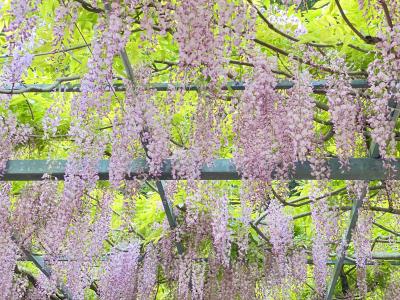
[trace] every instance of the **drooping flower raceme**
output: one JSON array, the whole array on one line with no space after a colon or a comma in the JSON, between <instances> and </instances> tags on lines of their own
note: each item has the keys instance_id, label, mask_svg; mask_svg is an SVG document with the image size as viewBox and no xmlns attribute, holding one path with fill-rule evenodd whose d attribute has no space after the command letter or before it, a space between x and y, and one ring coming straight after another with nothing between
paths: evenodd
<instances>
[{"instance_id":1,"label":"drooping flower raceme","mask_svg":"<svg viewBox=\"0 0 400 300\"><path fill-rule=\"evenodd\" d=\"M112 63L114 58L124 46L128 37L126 26L121 16L122 11L119 5L114 3L111 8L109 19L100 18L92 45L92 54L88 62L88 71L81 80L81 94L74 96L71 102L71 125L69 129L69 136L76 142L69 152L69 156L65 171L65 177L63 199L47 225L47 235L43 242L51 253L57 253L62 245L71 222L81 222L80 216L84 213L82 197L85 193L89 193L95 186L98 179L98 164L103 155L106 144L104 133L96 129L99 117L109 112L111 97L108 93L109 87L112 82Z\"/></svg>"},{"instance_id":2,"label":"drooping flower raceme","mask_svg":"<svg viewBox=\"0 0 400 300\"><path fill-rule=\"evenodd\" d=\"M35 36L38 17L35 13L40 0L33 0L25 1L15 0L11 2L11 8L9 12L13 18L4 31L8 33L7 37L8 45L7 49L11 57L3 66L0 76L0 86L5 86L7 89L14 88L16 84L20 83L21 78L26 72L29 66L31 65L33 57L31 51L35 43Z\"/></svg>"},{"instance_id":3,"label":"drooping flower raceme","mask_svg":"<svg viewBox=\"0 0 400 300\"><path fill-rule=\"evenodd\" d=\"M204 289L206 273L206 264L200 261L192 264L191 282L192 290L191 295L192 299L204 299Z\"/></svg>"},{"instance_id":4,"label":"drooping flower raceme","mask_svg":"<svg viewBox=\"0 0 400 300\"><path fill-rule=\"evenodd\" d=\"M66 165L65 172L64 188L61 202L55 209L54 214L51 219L47 222L46 234L42 242L47 245L49 252L57 252L59 248L62 244L71 221L76 217L78 218L84 214L82 197L94 188L99 178L98 171L98 164L103 155L105 144L103 135L88 126L84 126L77 122L71 124L70 133L75 139L75 147L70 150L70 154Z\"/></svg>"},{"instance_id":5,"label":"drooping flower raceme","mask_svg":"<svg viewBox=\"0 0 400 300\"><path fill-rule=\"evenodd\" d=\"M176 6L175 11L176 30L174 34L174 39L178 42L179 48L179 63L182 68L190 71L200 67L202 75L206 78L211 79L211 82L216 82L219 78L223 78L227 75L224 66L228 61L225 57L231 53L231 45L236 45L240 44L239 38L247 29L245 15L247 8L246 2L236 6L234 1L222 0L201 0L199 1L189 0L187 1L182 1ZM226 37L229 36L229 44Z\"/></svg>"},{"instance_id":6,"label":"drooping flower raceme","mask_svg":"<svg viewBox=\"0 0 400 300\"><path fill-rule=\"evenodd\" d=\"M362 133L362 128L357 124L359 107L357 103L357 99L353 96L353 90L350 84L350 78L347 74L347 70L344 59L338 57L335 61L335 69L339 72L345 72L338 75L335 74L328 77L327 82L328 87L327 94L329 105L329 110L334 129L335 134L336 148L342 167L347 167L349 158L355 155L356 145L357 133Z\"/></svg>"},{"instance_id":7,"label":"drooping flower raceme","mask_svg":"<svg viewBox=\"0 0 400 300\"><path fill-rule=\"evenodd\" d=\"M313 121L315 106L315 102L311 95L313 92L311 82L311 75L306 71L296 74L294 82L294 87L288 91L287 106L287 116L292 119L288 125L291 138L293 145L293 150L297 157L297 160L303 162L310 156L314 156L316 147L315 143L316 137L315 137Z\"/></svg>"},{"instance_id":8,"label":"drooping flower raceme","mask_svg":"<svg viewBox=\"0 0 400 300\"><path fill-rule=\"evenodd\" d=\"M266 219L266 223L267 223L270 241L272 245L272 251L275 257L280 272L280 276L286 276L285 271L287 264L286 258L287 258L289 248L293 245L293 232L292 221L291 217L284 213L282 204L277 201L276 199L272 199L268 207Z\"/></svg>"},{"instance_id":9,"label":"drooping flower raceme","mask_svg":"<svg viewBox=\"0 0 400 300\"><path fill-rule=\"evenodd\" d=\"M290 34L292 33L296 38L307 33L307 29L302 22L295 14L289 15L287 11L283 10L280 10L276 7L272 7L273 11L270 11L268 15L268 20L275 26L287 33ZM294 4L298 5L301 4L302 0L290 1L286 0L286 5L290 4Z\"/></svg>"},{"instance_id":10,"label":"drooping flower raceme","mask_svg":"<svg viewBox=\"0 0 400 300\"><path fill-rule=\"evenodd\" d=\"M178 289L177 293L179 298L182 299L189 299L190 295L190 288L192 264L191 257L190 255L185 255L187 256L180 257L178 261Z\"/></svg>"},{"instance_id":11,"label":"drooping flower raceme","mask_svg":"<svg viewBox=\"0 0 400 300\"><path fill-rule=\"evenodd\" d=\"M40 240L45 232L47 222L52 216L56 208L59 204L60 198L57 192L57 181L45 178L44 180L26 187L21 193L14 205L13 218L12 218L14 230L17 232L22 244L27 247L29 247L33 239L37 238Z\"/></svg>"},{"instance_id":12,"label":"drooping flower raceme","mask_svg":"<svg viewBox=\"0 0 400 300\"><path fill-rule=\"evenodd\" d=\"M328 268L326 262L328 260L330 248L329 243L332 242L337 235L338 226L337 222L338 220L335 215L335 211L330 210L326 197L320 198L319 196L324 190L323 186L320 187L313 187L310 192L311 208L311 214L313 226L315 230L315 233L313 237L313 248L312 248L314 267L314 278L318 294L323 295L326 287L326 282L328 275Z\"/></svg>"},{"instance_id":13,"label":"drooping flower raceme","mask_svg":"<svg viewBox=\"0 0 400 300\"><path fill-rule=\"evenodd\" d=\"M367 291L366 274L366 268L367 264L372 258L372 254L371 245L370 241L372 233L372 228L373 220L371 212L365 210L361 210L358 219L356 227L353 233L353 237L357 269L357 285L359 290L362 295L366 295Z\"/></svg>"},{"instance_id":14,"label":"drooping flower raceme","mask_svg":"<svg viewBox=\"0 0 400 300\"><path fill-rule=\"evenodd\" d=\"M216 198L215 203L216 208L213 213L212 230L214 248L216 252L217 259L223 266L227 267L229 264L229 256L231 247L230 243L231 239L231 233L228 227L229 218L228 203L228 198L225 196L221 196Z\"/></svg>"},{"instance_id":15,"label":"drooping flower raceme","mask_svg":"<svg viewBox=\"0 0 400 300\"><path fill-rule=\"evenodd\" d=\"M11 225L9 221L10 217L10 209L11 203L9 198L9 194L11 186L9 184L5 184L1 183L0 186L0 224L1 228L0 233L0 298L7 299L11 296L13 284L13 279L14 269L16 265L17 261L17 248L15 244L12 239L12 229Z\"/></svg>"},{"instance_id":16,"label":"drooping flower raceme","mask_svg":"<svg viewBox=\"0 0 400 300\"><path fill-rule=\"evenodd\" d=\"M106 300L111 299L115 299L128 300L134 298L137 292L137 277L138 265L140 257L140 246L138 242L130 243L125 251L113 253L110 257L108 261L103 264L103 271L99 279L99 287L100 299Z\"/></svg>"},{"instance_id":17,"label":"drooping flower raceme","mask_svg":"<svg viewBox=\"0 0 400 300\"><path fill-rule=\"evenodd\" d=\"M153 92L145 90L149 74L147 69L142 69L140 74L137 73L137 82L134 87L131 82L126 82L127 87L127 91L124 109L116 116L113 126L113 150L110 162L110 180L117 187L130 172L129 170L132 159L142 155L144 147L150 169L150 174L156 176L160 174L163 160L169 156L169 118L160 112L156 106L154 98Z\"/></svg>"},{"instance_id":18,"label":"drooping flower raceme","mask_svg":"<svg viewBox=\"0 0 400 300\"><path fill-rule=\"evenodd\" d=\"M19 44L19 45L15 47L12 58L9 63L4 65L0 78L2 83L6 88L14 88L20 81L23 75L25 75L28 68L32 64L33 55L31 54Z\"/></svg>"},{"instance_id":19,"label":"drooping flower raceme","mask_svg":"<svg viewBox=\"0 0 400 300\"><path fill-rule=\"evenodd\" d=\"M56 97L55 103L52 104L47 110L42 120L42 123L44 135L44 139L50 138L55 136L59 127L61 123L61 119L62 109L63 105L65 105L64 99L57 99Z\"/></svg>"},{"instance_id":20,"label":"drooping flower raceme","mask_svg":"<svg viewBox=\"0 0 400 300\"><path fill-rule=\"evenodd\" d=\"M151 244L147 247L143 263L143 265L140 273L140 277L138 283L138 299L143 299L143 300L151 298L153 294L153 290L156 284L157 276L157 270L158 262L156 250L154 246Z\"/></svg>"},{"instance_id":21,"label":"drooping flower raceme","mask_svg":"<svg viewBox=\"0 0 400 300\"><path fill-rule=\"evenodd\" d=\"M71 294L78 299L83 299L85 291L97 278L96 273L98 262L103 258L103 242L107 239L111 223L111 205L113 198L113 194L106 192L98 201L98 211L92 221L90 214L87 213L82 216L75 214L74 218L69 226L59 251L64 256L69 259L66 263L58 260L56 254L49 257L53 271L52 276L56 276L59 278L66 278L65 284Z\"/></svg>"},{"instance_id":22,"label":"drooping flower raceme","mask_svg":"<svg viewBox=\"0 0 400 300\"><path fill-rule=\"evenodd\" d=\"M193 129L192 135L190 139L190 146L186 149L182 148L175 151L172 157L173 165L173 176L177 178L198 179L200 176L200 169L202 166L210 164L215 157L217 152L220 148L221 142L221 129L224 116L221 106L209 95L203 95L199 93L198 98L198 102L196 106L196 111L192 119L193 123L196 124Z\"/></svg>"},{"instance_id":23,"label":"drooping flower raceme","mask_svg":"<svg viewBox=\"0 0 400 300\"><path fill-rule=\"evenodd\" d=\"M252 179L256 178L269 179L272 171L270 164L274 163L272 152L273 152L273 142L272 135L270 130L271 122L274 113L273 104L279 97L274 88L276 84L276 80L271 70L271 65L266 61L259 59L255 65L253 78L251 82L243 93L234 129L237 134L237 151L235 155L235 162L245 177Z\"/></svg>"},{"instance_id":24,"label":"drooping flower raceme","mask_svg":"<svg viewBox=\"0 0 400 300\"><path fill-rule=\"evenodd\" d=\"M278 93L275 89L277 81L272 71L274 64L260 55L254 59L254 69L251 81L246 87L239 104L239 109L234 121L234 131L237 136L235 147L234 159L236 164L244 178L255 179L260 179L270 181L273 175L283 178L287 177L297 158L297 154L293 148L297 144L291 140L293 135L290 131L289 125L292 121L290 115L290 111L287 107L282 95ZM306 124L308 121L308 115L304 120ZM310 142L304 141L306 146ZM310 125L306 125L306 131ZM305 136L309 137L309 133Z\"/></svg>"},{"instance_id":25,"label":"drooping flower raceme","mask_svg":"<svg viewBox=\"0 0 400 300\"><path fill-rule=\"evenodd\" d=\"M78 12L79 2L69 1L60 3L60 6L56 8L55 13L55 24L53 28L53 32L55 37L53 44L56 45L62 41L64 37L66 30L73 31L73 25L76 21L78 16ZM71 16L71 18L68 17Z\"/></svg>"},{"instance_id":26,"label":"drooping flower raceme","mask_svg":"<svg viewBox=\"0 0 400 300\"><path fill-rule=\"evenodd\" d=\"M366 271L367 264L372 260L372 250L370 241L372 233L373 217L373 213L367 209L369 200L368 193L369 187L367 181L354 181L352 182L348 182L347 189L349 197L356 201L360 202L361 206L359 210L357 223L353 231L353 241L356 260L357 272L357 286L362 296L365 296L367 292Z\"/></svg>"},{"instance_id":27,"label":"drooping flower raceme","mask_svg":"<svg viewBox=\"0 0 400 300\"><path fill-rule=\"evenodd\" d=\"M95 30L95 37L93 38L91 56L88 61L88 71L81 80L81 93L72 99L71 107L73 108L71 115L84 118L94 111L101 115L103 115L109 111L111 99L107 92L113 90L112 86L113 74L112 65L114 57L118 55L127 42L129 35L128 24L125 23L121 15L123 12L118 3L114 2L111 7L108 19L100 18Z\"/></svg>"},{"instance_id":28,"label":"drooping flower raceme","mask_svg":"<svg viewBox=\"0 0 400 300\"><path fill-rule=\"evenodd\" d=\"M0 177L3 172L6 166L7 160L11 159L14 153L14 149L18 144L22 144L28 141L29 135L32 130L29 126L25 125L19 125L16 117L11 111L7 111L4 115L0 116Z\"/></svg>"},{"instance_id":29,"label":"drooping flower raceme","mask_svg":"<svg viewBox=\"0 0 400 300\"><path fill-rule=\"evenodd\" d=\"M368 81L370 85L371 96L370 103L370 113L368 119L372 130L371 135L373 141L377 143L379 147L380 155L385 158L391 158L395 155L396 148L395 133L394 135L395 121L392 117L400 98L400 85L399 81L400 63L400 26L397 21L392 29L387 24L379 34L380 41L376 46L378 51L379 57L368 66ZM398 13L399 9L397 1L387 1L389 5L393 5L393 12L397 8L397 13L393 14L394 18Z\"/></svg>"},{"instance_id":30,"label":"drooping flower raceme","mask_svg":"<svg viewBox=\"0 0 400 300\"><path fill-rule=\"evenodd\" d=\"M12 17L14 17L8 25L4 30L6 32L12 33L6 37L9 42L9 48L10 54L13 49L15 45L23 45L25 41L29 41L35 32L37 19L39 18L33 13L37 12L37 8L41 1L39 0L28 0L27 1L15 0L11 1L11 6L9 12Z\"/></svg>"},{"instance_id":31,"label":"drooping flower raceme","mask_svg":"<svg viewBox=\"0 0 400 300\"><path fill-rule=\"evenodd\" d=\"M180 50L180 65L187 67L197 67L203 65L207 66L209 64L219 59L218 56L214 56L215 40L213 32L213 22L214 20L212 8L214 4L214 0L207 0L193 1L182 1L176 9L176 15L175 17L177 22L176 31L174 37L179 44Z\"/></svg>"},{"instance_id":32,"label":"drooping flower raceme","mask_svg":"<svg viewBox=\"0 0 400 300\"><path fill-rule=\"evenodd\" d=\"M244 257L248 249L249 244L249 240L248 231L250 227L252 207L252 203L250 198L252 193L251 187L249 187L243 182L241 187L240 194L241 216L240 220L243 226L239 230L238 235L237 242L239 250L239 255Z\"/></svg>"}]
</instances>

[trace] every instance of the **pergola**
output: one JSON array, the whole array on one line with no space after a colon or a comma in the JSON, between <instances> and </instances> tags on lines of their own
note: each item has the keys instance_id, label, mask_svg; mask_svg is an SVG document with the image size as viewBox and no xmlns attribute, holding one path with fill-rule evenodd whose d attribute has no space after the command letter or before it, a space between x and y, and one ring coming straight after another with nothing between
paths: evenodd
<instances>
[{"instance_id":1,"label":"pergola","mask_svg":"<svg viewBox=\"0 0 400 300\"><path fill-rule=\"evenodd\" d=\"M365 181L384 180L388 179L387 170L383 164L390 163L394 168L395 172L390 174L390 180L400 180L400 159L395 159L388 161L381 159L377 144L371 142L369 148L369 156L364 158L351 158L347 169L343 169L338 158L327 158L326 162L330 170L329 179L336 180L361 180ZM0 181L40 181L46 173L60 180L64 180L66 160L9 160ZM173 177L172 170L172 164L170 160L164 160L161 175L156 177L149 176L149 166L145 158L131 161L130 174L127 180L139 178L154 179L162 201L163 207L167 217L169 225L173 230L177 225L176 218L169 200L164 190L163 181L181 179ZM352 236L352 232L356 225L360 206L367 191L364 189L362 197L353 201L352 206L347 208L351 211L347 227L343 236L343 246L335 260L327 261L327 264L335 264L329 285L327 288L326 299L332 299L335 287L344 264L354 265L355 261L346 256L346 251ZM0 94L46 93L53 92L65 93L70 92L80 92L80 85L64 83L74 78L61 78L52 84L19 84L11 87L0 89ZM212 163L201 168L200 180L240 180L242 176L231 159L215 159ZM287 178L280 178L278 174L272 174L273 179L278 180L282 179L305 180L317 180L312 174L311 163L307 162L298 162ZM193 85L185 85L173 83L155 83L145 88L166 92L176 90L197 91L200 87ZM52 270L47 266L43 257L35 255L22 248L27 260L32 261L42 272L45 276L50 277ZM109 160L99 160L98 165L98 175L100 180L109 180ZM399 264L400 254L394 253L377 253L374 258L387 261L395 266ZM128 79L135 84L132 67L125 49L120 53ZM326 80L312 82L313 93L324 94L326 87ZM227 90L246 90L246 85L240 82L230 82L221 88ZM367 81L363 79L352 80L351 85L353 89L367 89L369 86ZM283 80L278 83L275 89L291 89L294 85L292 81ZM121 92L126 90L125 85L121 82L114 82L109 90ZM397 120L400 112L399 104L388 103L393 110L391 118ZM251 225L261 236L262 234L257 226L265 218L266 214L261 214ZM60 281L59 287L66 298L73 300L73 296ZM176 246L179 254L184 253L184 246L177 242ZM316 102L316 106L329 110L328 105Z\"/></svg>"},{"instance_id":2,"label":"pergola","mask_svg":"<svg viewBox=\"0 0 400 300\"><path fill-rule=\"evenodd\" d=\"M370 181L387 179L387 169L383 166L383 161L380 157L378 147L374 142L370 144L369 158L353 158L349 160L349 166L347 170L342 169L338 158L328 158L327 163L330 170L329 179L336 180L359 180ZM1 181L34 181L41 180L46 173L60 180L64 179L66 160L9 160ZM233 161L229 159L216 159L210 164L202 167L200 180L237 180L242 178L237 170ZM16 86L11 89L2 89L0 93L7 94L13 94L33 92L80 92L79 85L63 85L61 80L53 84L37 84ZM171 228L175 228L177 224L170 202L167 198L162 184L162 180L173 180L171 161L165 160L163 166L162 173L159 177L151 179L156 180L156 186L161 197L163 206ZM345 254L347 247L344 247L335 261L326 262L335 266L325 299L332 299L334 290L342 268L344 264L356 264L347 258ZM314 180L309 162L298 163L288 179L299 180ZM358 199L354 201L347 229L343 237L344 245L348 245L352 236L352 231L356 225L358 217L358 210L362 202ZM131 176L126 179L140 178L145 175L149 179L148 174L149 168L145 158L132 161L130 171ZM190 91L195 91L199 89L196 85L182 86L178 84L160 83L147 87L159 91L167 91L173 89L184 89ZM50 276L51 271L46 265L43 259L25 251L27 258L33 262L46 276ZM109 180L109 160L100 160L98 166L99 180ZM313 83L314 93L324 93L326 81L317 81ZM133 75L129 60L124 49L121 53L127 74ZM358 89L368 88L368 82L364 80L353 80L351 84L353 88ZM389 252L386 256L381 254L380 259L386 259L393 264L398 264L397 260L400 256ZM227 83L224 89L245 90L245 85L237 82ZM282 81L275 88L280 89L288 89L294 86L291 81ZM396 171L400 169L400 159L389 161ZM262 234L256 227L266 215L262 215L251 225L256 231ZM112 86L117 91L125 91L124 84L117 83ZM389 176L391 180L400 180L400 170ZM398 119L399 111L396 106L392 118ZM177 244L178 253L182 254L184 250L182 244ZM67 297L71 297L65 287L61 287ZM278 175L273 178L279 181Z\"/></svg>"}]
</instances>

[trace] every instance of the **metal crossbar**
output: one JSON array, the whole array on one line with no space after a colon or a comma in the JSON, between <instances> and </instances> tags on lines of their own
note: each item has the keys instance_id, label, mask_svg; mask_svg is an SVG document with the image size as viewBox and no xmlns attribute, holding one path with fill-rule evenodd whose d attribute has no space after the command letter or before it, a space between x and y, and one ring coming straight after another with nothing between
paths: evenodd
<instances>
[{"instance_id":1,"label":"metal crossbar","mask_svg":"<svg viewBox=\"0 0 400 300\"><path fill-rule=\"evenodd\" d=\"M0 94L17 94L33 92L81 92L81 84L72 84L68 83L64 84L60 81L52 84L17 84L13 86L8 86L0 87ZM154 83L148 85L147 88L159 91L169 91L182 89L188 91L194 91L201 90L203 87L199 85L189 84L184 85L172 83ZM246 84L242 82L229 82L220 88L223 90L245 90ZM327 83L324 79L319 81L314 81L311 83L313 91L317 93L327 88ZM357 79L351 81L352 88L359 89L368 88L369 86L368 81L363 79ZM294 82L287 80L282 80L277 84L276 89L284 90L292 88L294 86ZM126 89L124 84L120 82L117 82L112 84L114 91L125 91Z\"/></svg>"},{"instance_id":2,"label":"metal crossbar","mask_svg":"<svg viewBox=\"0 0 400 300\"><path fill-rule=\"evenodd\" d=\"M396 252L397 253L385 253L377 252L372 254L373 261L367 262L367 265L374 265L385 264L396 265L396 266L400 265L400 253ZM24 261L32 262L35 264L39 264L40 267L45 266L46 261L44 255L35 255L31 254L31 255L19 258L18 261ZM71 262L78 260L67 256L61 255L51 259L52 261L63 262ZM356 260L347 256L344 260L344 265L356 265ZM338 260L332 259L328 259L326 262L327 265L335 265ZM100 258L100 261L107 261L109 255L105 255ZM314 263L312 259L307 259L307 265L313 265ZM207 258L194 258L194 260L207 260ZM43 273L51 275L48 271L43 271ZM143 257L142 255L139 260ZM383 262L378 262L381 260Z\"/></svg>"},{"instance_id":3,"label":"metal crossbar","mask_svg":"<svg viewBox=\"0 0 400 300\"><path fill-rule=\"evenodd\" d=\"M44 174L52 176L60 180L64 180L66 160L8 160L3 174L0 178L1 181L37 181L42 180ZM328 158L326 163L330 170L329 179L340 180L383 180L387 179L386 169L383 165L383 159L367 158L351 158L347 169L342 169L339 159L335 158ZM200 179L205 180L240 180L242 178L232 159L215 159L210 164L203 166L200 170ZM163 162L160 175L156 177L149 174L149 166L147 160L142 158L132 160L129 172L131 175L126 177L127 180L136 178L166 180L186 179L184 178L175 178L173 175L173 161L168 159ZM303 163L296 163L288 178L280 178L276 173L272 173L272 179L316 180L312 173L311 164L307 161ZM100 160L98 163L98 175L100 180L109 180L109 160ZM390 161L396 170L400 170L400 159ZM400 180L400 171L396 171L391 175L390 179L395 180Z\"/></svg>"}]
</instances>

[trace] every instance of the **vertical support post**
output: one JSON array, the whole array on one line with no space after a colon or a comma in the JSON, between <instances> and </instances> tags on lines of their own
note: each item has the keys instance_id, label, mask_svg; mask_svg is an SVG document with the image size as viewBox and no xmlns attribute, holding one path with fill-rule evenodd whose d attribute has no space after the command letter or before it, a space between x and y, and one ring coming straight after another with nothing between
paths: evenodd
<instances>
[{"instance_id":1,"label":"vertical support post","mask_svg":"<svg viewBox=\"0 0 400 300\"><path fill-rule=\"evenodd\" d=\"M172 229L176 228L177 224L176 222L176 218L171 205L166 195L161 181L157 180L156 185L157 189L162 201L163 207L167 217L169 224L170 228ZM120 55L122 59L125 70L127 74L129 80L135 85L134 77L134 73L128 56L125 48L120 51ZM183 246L181 242L177 242L176 245L179 256L183 254L184 250ZM104 1L106 10L109 11L110 7L109 3L106 1Z\"/></svg>"},{"instance_id":2,"label":"vertical support post","mask_svg":"<svg viewBox=\"0 0 400 300\"><path fill-rule=\"evenodd\" d=\"M342 248L341 248L337 258L331 280L327 290L326 299L328 300L332 300L336 284L344 264L346 251L351 240L352 235L352 231L355 227L358 219L358 211L362 204L362 201L366 194L368 188L363 188L360 198L354 199L350 217L350 221L342 240Z\"/></svg>"},{"instance_id":3,"label":"vertical support post","mask_svg":"<svg viewBox=\"0 0 400 300\"><path fill-rule=\"evenodd\" d=\"M50 279L52 272L51 267L47 266L43 258L44 257L34 255L29 251L23 247L21 245L20 248L26 257L28 261L32 261L37 268L48 278ZM65 298L69 300L73 300L73 296L67 288L61 281L57 280L57 288L61 291ZM19 244L18 239L17 237L13 235L12 239L18 246Z\"/></svg>"},{"instance_id":4,"label":"vertical support post","mask_svg":"<svg viewBox=\"0 0 400 300\"><path fill-rule=\"evenodd\" d=\"M48 278L50 278L52 273L51 269L47 266L43 258L38 256L33 255L28 251L23 250L26 256L27 256L28 260L32 261L37 268ZM72 295L64 285L59 281L58 280L57 285L58 289L61 291L68 300L73 300L73 299Z\"/></svg>"},{"instance_id":5,"label":"vertical support post","mask_svg":"<svg viewBox=\"0 0 400 300\"><path fill-rule=\"evenodd\" d=\"M162 202L164 210L166 214L169 225L171 229L175 229L177 227L176 218L175 214L174 214L172 206L165 193L162 182L158 180L156 182L156 186L160 195ZM183 246L181 242L177 242L176 245L179 256L183 254L184 250Z\"/></svg>"},{"instance_id":6,"label":"vertical support post","mask_svg":"<svg viewBox=\"0 0 400 300\"><path fill-rule=\"evenodd\" d=\"M362 200L366 195L367 190L368 189L364 188L359 199L354 200L351 212L350 218L349 225L343 238L342 243L343 247L338 254L338 258L335 264L332 277L328 288L326 296L326 300L332 300L336 284L344 263L346 251L351 240L352 231L356 225L358 218L358 211L362 204ZM394 99L391 99L388 104L389 107L393 109L390 116L391 120L395 121L399 118L400 114L400 103L395 101ZM380 157L378 145L373 141L371 141L368 154L370 158L378 158Z\"/></svg>"}]
</instances>

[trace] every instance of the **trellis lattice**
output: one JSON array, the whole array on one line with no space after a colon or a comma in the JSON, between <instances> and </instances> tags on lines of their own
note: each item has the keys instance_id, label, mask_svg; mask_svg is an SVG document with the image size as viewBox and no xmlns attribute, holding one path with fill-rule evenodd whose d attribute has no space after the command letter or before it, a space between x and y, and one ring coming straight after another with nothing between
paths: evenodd
<instances>
[{"instance_id":1,"label":"trellis lattice","mask_svg":"<svg viewBox=\"0 0 400 300\"><path fill-rule=\"evenodd\" d=\"M368 181L388 179L387 169L384 165L384 161L380 159L376 144L372 143L370 147L370 158L351 158L347 169L343 169L338 158L330 158L326 161L329 168L329 179L342 180L361 180ZM27 181L42 180L44 175L50 175L60 180L64 180L66 160L9 160L0 181ZM137 178L156 179L156 186L161 197L165 213L172 229L177 226L171 205L165 194L161 180L180 180L173 177L171 161L166 160L163 165L161 175L156 178L149 176L148 172L149 168L146 159L137 159L131 162L130 175L127 180ZM228 159L217 159L202 168L200 179L205 180L240 180L241 176L233 161ZM326 262L335 265L327 294L325 299L333 299L334 288L344 264L355 264L354 260L347 258L345 254L346 250L346 245L336 260ZM71 92L79 92L79 85L59 87L54 88L54 85L27 85L15 88L11 93L28 92L48 92L52 91ZM305 180L317 179L312 175L312 170L309 162L299 162L290 173L289 177L284 179ZM356 224L361 203L361 199L355 199L351 208L350 218L348 227L343 238L343 244L348 245L351 239L352 232ZM49 277L51 272L41 257L33 255L25 250L27 259L34 262L45 275ZM109 180L109 161L103 160L98 163L98 174L100 180ZM398 265L397 254L386 253L375 254L375 258L387 260L389 264ZM356 80L352 82L352 88L368 88L368 83L363 80ZM159 91L166 91L170 89L170 84L155 84L149 88ZM314 92L323 93L325 81L313 82ZM226 90L245 90L245 85L234 83L227 85ZM289 89L294 85L288 81L279 83L277 89ZM389 161L395 170L400 170L400 159ZM196 86L183 86L175 85L175 87L191 91L200 89ZM390 174L390 180L400 180L400 172L396 171ZM73 299L66 288L61 285L60 289L68 299ZM125 91L124 85L114 85L115 91ZM263 218L259 218L252 226L261 234L257 227ZM184 250L182 244L177 244L178 253L182 254ZM396 107L393 113L393 120L398 117L399 111ZM275 180L283 179L278 176L271 175ZM9 91L3 89L0 93L8 93Z\"/></svg>"},{"instance_id":2,"label":"trellis lattice","mask_svg":"<svg viewBox=\"0 0 400 300\"><path fill-rule=\"evenodd\" d=\"M343 167L342 161L335 157L322 158L328 168L329 174L326 179L337 180L360 180L369 182L373 181L400 180L400 158L390 159L383 159L379 153L378 146L373 140L369 131L362 132L367 139L369 151L367 157L350 158L347 165ZM46 176L60 180L64 180L68 161L60 159L51 159L47 160L8 160L0 177L0 181L40 181ZM143 158L138 158L131 161L129 172L125 180L154 180L155 184L153 188L160 196L169 227L173 230L177 228L177 218L174 213L174 209L164 187L165 181L176 180L185 180L189 178L175 176L173 169L173 159L164 159L159 176L151 175L149 159ZM356 265L356 261L352 258L347 256L346 252L351 241L353 232L356 226L362 201L367 193L367 188L364 188L358 198L354 199L351 206L340 207L344 211L350 211L350 217L338 252L335 259L330 259L325 263L334 266L325 298L329 300L333 299L336 285L344 265ZM0 85L0 94L7 95L24 95L28 93L77 93L82 92L80 84L70 83L81 79L80 76L58 78L54 83L38 83L6 85ZM233 159L216 158L208 164L201 166L199 180L238 180L247 179L236 165ZM271 180L317 180L313 173L311 160L296 162L284 177L277 171L271 173ZM195 92L209 89L209 85L169 83L153 83L145 86L145 89L161 92L178 91L191 91ZM22 260L31 261L49 279L52 275L52 271L46 263L44 256L35 254L22 247L21 251L25 256ZM135 87L136 83L133 68L124 47L119 53L129 84ZM371 258L377 261L382 261L395 266L400 264L400 254L392 253L374 252ZM98 160L97 173L99 180L110 180L110 160ZM236 91L245 91L249 83L232 81L218 87L226 92ZM120 78L116 78L103 92L124 92L128 90L128 85L123 83ZM328 87L328 80L311 81L311 88L314 94L325 94ZM400 104L392 99L388 104L391 121L395 124L400 112ZM349 82L349 86L354 89L365 90L371 87L367 79L354 79ZM263 213L254 221L250 222L250 225L264 240L268 240L258 226L266 219L267 214ZM108 13L111 9L109 3L105 1L104 10L96 8L83 1L78 1L88 10L97 13ZM295 82L288 80L280 80L274 88L278 90L290 90L295 86ZM57 287L68 300L75 298L61 280L57 280ZM253 39L256 43L280 54L288 56L286 52L257 39ZM370 205L371 210L400 214L400 210L391 207L385 208ZM279 199L282 203L295 207L311 202L301 198L291 202ZM327 139L334 135L333 123L329 121L313 118L321 124L332 126ZM315 100L315 107L329 112L329 105ZM179 255L185 254L185 249L181 241L177 241L175 245ZM355 32L360 38L370 44L377 43L369 41L371 37ZM393 231L378 223L374 225L399 237L397 232ZM140 147L148 157L147 143L142 140ZM339 1L335 1L343 18L352 25L346 17L340 5ZM294 220L312 214L308 212L293 217ZM294 56L295 61L312 65L298 57ZM71 261L68 257L59 257L58 260L66 262ZM342 193L345 189L334 191L331 195ZM14 241L19 245L19 236L13 236ZM269 29L277 31L273 24L268 24ZM288 36L290 40L298 43L299 39ZM371 186L371 190L383 188L381 186ZM258 15L263 18L262 13L257 9ZM90 46L86 43L85 47L90 50ZM306 262L312 264L312 259ZM229 62L233 64L238 64L234 61ZM247 1L253 6L253 2ZM357 76L361 74L356 72Z\"/></svg>"},{"instance_id":3,"label":"trellis lattice","mask_svg":"<svg viewBox=\"0 0 400 300\"><path fill-rule=\"evenodd\" d=\"M343 169L338 158L328 158L326 162L330 170L328 179L341 180L362 180L366 181L379 180L384 180L388 178L387 169L384 165L384 161L380 159L376 144L372 142L369 158L351 158L347 169ZM41 180L44 175L50 175L60 180L64 180L66 160L9 160L7 164L3 175L0 180L7 181L30 181ZM166 160L163 165L161 175L156 178L149 176L148 172L149 168L146 159L137 159L131 162L130 176L125 179L141 178L148 179L156 179L156 186L161 197L165 213L172 229L176 227L176 222L171 205L165 194L161 180L180 180L173 177L171 161ZM241 176L233 161L228 159L217 159L202 168L200 179L205 180L240 180ZM63 80L52 84L41 84L17 85L12 88L0 89L0 93L5 94L60 92L80 92L80 85L62 84ZM326 262L335 265L327 294L325 299L332 299L337 280L344 264L355 264L354 260L347 258L345 254L347 248L344 247L336 260ZM298 162L286 180L290 179L297 180L312 180L316 179L312 174L310 162ZM162 83L158 83L147 86L149 89L153 89L159 92L173 90L199 91L202 87L195 85L185 85ZM357 223L358 211L362 201L358 199L353 202L348 228L343 238L343 244L348 245L351 239L352 231ZM51 270L47 268L44 261L40 256L35 256L26 251L27 259L34 262L46 276L50 276ZM98 163L98 174L100 180L109 180L109 161L103 160ZM385 259L391 264L397 265L397 254L381 254L375 254L375 258ZM223 90L241 91L245 89L245 84L233 82L222 87ZM313 81L312 86L315 93L325 93L326 81ZM365 89L369 87L367 80L353 80L350 85L356 89ZM292 88L294 84L290 81L281 81L275 88L284 90ZM127 74L133 74L125 50L120 53L124 58ZM113 89L118 92L125 92L125 85L113 83ZM400 170L400 159L389 161L395 170ZM400 180L400 172L390 173L390 180ZM72 299L72 297L65 287L59 286L66 297ZM183 253L183 246L179 243L177 247L179 255ZM256 228L261 219L252 224L258 233L263 234ZM398 118L398 109L394 108L393 119ZM273 175L271 177L277 180L284 179Z\"/></svg>"}]
</instances>

